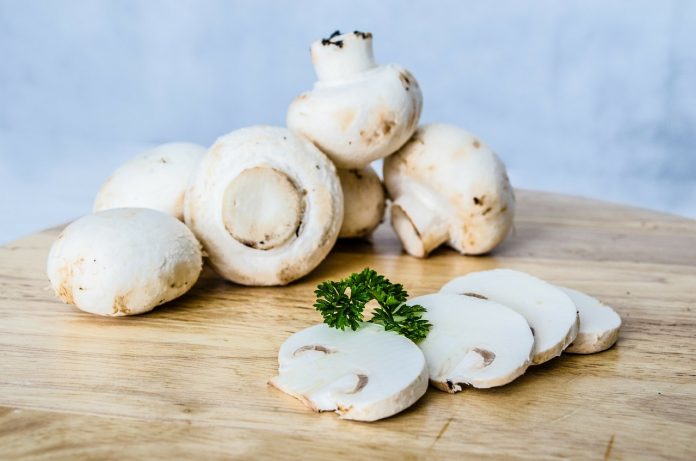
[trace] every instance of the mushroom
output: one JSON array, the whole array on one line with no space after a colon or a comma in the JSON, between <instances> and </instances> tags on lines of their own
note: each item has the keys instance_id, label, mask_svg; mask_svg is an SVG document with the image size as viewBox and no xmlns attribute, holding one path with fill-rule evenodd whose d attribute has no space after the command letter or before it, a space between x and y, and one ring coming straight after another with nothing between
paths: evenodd
<instances>
[{"instance_id":1,"label":"mushroom","mask_svg":"<svg viewBox=\"0 0 696 461\"><path fill-rule=\"evenodd\" d=\"M344 217L342 226L338 238L360 238L369 236L382 221L386 204L384 189L380 178L370 165L362 169L338 169L338 175L340 180L344 198Z\"/></svg>"},{"instance_id":2,"label":"mushroom","mask_svg":"<svg viewBox=\"0 0 696 461\"><path fill-rule=\"evenodd\" d=\"M378 66L374 59L372 45L372 33L357 32L341 34L337 31L328 38L314 42L311 46L311 56L318 79L312 91L301 94L289 107L287 115L287 126L293 131L307 138L328 155L337 167L347 169L364 167L374 160L390 155L406 142L416 129L422 106L422 96L419 86L412 74L401 66L393 64Z\"/></svg>"},{"instance_id":3,"label":"mushroom","mask_svg":"<svg viewBox=\"0 0 696 461\"><path fill-rule=\"evenodd\" d=\"M514 195L504 165L496 155L481 141L469 133L455 126L443 124L433 124L420 127L409 141L397 152L384 160L384 179L388 194L393 201L391 209L391 223L406 251L414 257L426 257L432 250L445 243L463 254L482 254L490 251L505 238L512 226L515 204Z\"/></svg>"},{"instance_id":4,"label":"mushroom","mask_svg":"<svg viewBox=\"0 0 696 461\"><path fill-rule=\"evenodd\" d=\"M422 306L427 310L422 316L432 324L428 337L418 344L424 354L428 366L431 383L440 390L452 393L460 392L466 384L479 388L488 388L507 384L523 374L530 363L534 343L534 339L527 322L523 316L509 308L491 301L453 294L437 293L414 298L408 302Z\"/></svg>"},{"instance_id":5,"label":"mushroom","mask_svg":"<svg viewBox=\"0 0 696 461\"><path fill-rule=\"evenodd\" d=\"M341 418L362 421L373 421L391 416L411 406L427 391L428 373L423 353L412 341L394 332L386 331L379 325L365 323L356 331L334 329L325 324L312 326L290 336L281 346L278 357L279 373L268 382L280 390L298 399L314 411L335 411Z\"/></svg>"},{"instance_id":6,"label":"mushroom","mask_svg":"<svg viewBox=\"0 0 696 461\"><path fill-rule=\"evenodd\" d=\"M204 147L189 143L167 143L146 151L118 168L101 187L94 202L93 212L114 208L135 207L154 209L171 215L183 221L183 210L184 194L192 172L206 151Z\"/></svg>"},{"instance_id":7,"label":"mushroom","mask_svg":"<svg viewBox=\"0 0 696 461\"><path fill-rule=\"evenodd\" d=\"M495 269L486 271L474 272L450 281L442 287L441 292L451 293L490 300L504 305L516 311L525 317L531 329L535 339L532 361L534 365L543 363L559 355L575 339L578 329L578 317L575 305L565 293L556 287L538 278L522 272L506 269Z\"/></svg>"},{"instance_id":8,"label":"mushroom","mask_svg":"<svg viewBox=\"0 0 696 461\"><path fill-rule=\"evenodd\" d=\"M558 287L567 294L574 303L578 311L579 319L579 330L576 338L565 350L565 352L579 354L589 354L604 351L616 343L622 322L617 312L597 299L584 293L566 287Z\"/></svg>"},{"instance_id":9,"label":"mushroom","mask_svg":"<svg viewBox=\"0 0 696 461\"><path fill-rule=\"evenodd\" d=\"M222 276L231 281L246 285L284 285L309 273L323 260L336 241L343 218L343 196L335 167L323 153L308 141L294 135L286 128L257 126L237 130L218 139L202 160L187 192L185 202L185 222L199 239L208 255L211 266Z\"/></svg>"},{"instance_id":10,"label":"mushroom","mask_svg":"<svg viewBox=\"0 0 696 461\"><path fill-rule=\"evenodd\" d=\"M48 277L55 293L66 303L75 305L83 311L106 316L120 316L140 314L151 310L186 293L198 279L202 268L202 256L200 245L190 230L181 222L169 215L153 210L141 208L119 208L99 212L85 216L68 225L60 234L50 249L47 266Z\"/></svg>"}]
</instances>

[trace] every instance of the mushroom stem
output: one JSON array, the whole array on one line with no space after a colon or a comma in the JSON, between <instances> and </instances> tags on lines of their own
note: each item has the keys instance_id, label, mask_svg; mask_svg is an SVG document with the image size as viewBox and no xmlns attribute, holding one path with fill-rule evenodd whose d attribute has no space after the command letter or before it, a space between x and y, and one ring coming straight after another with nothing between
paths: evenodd
<instances>
[{"instance_id":1,"label":"mushroom stem","mask_svg":"<svg viewBox=\"0 0 696 461\"><path fill-rule=\"evenodd\" d=\"M404 194L393 203L391 209L391 223L405 249L410 255L421 258L425 257L433 250L448 240L449 232L448 222L431 206L412 194Z\"/></svg>"},{"instance_id":2,"label":"mushroom stem","mask_svg":"<svg viewBox=\"0 0 696 461\"><path fill-rule=\"evenodd\" d=\"M249 247L262 250L268 250L280 246L298 233L303 213L303 202L302 195L292 180L283 172L268 166L259 166L242 171L227 187L223 196L222 217L227 231L239 242Z\"/></svg>"},{"instance_id":3,"label":"mushroom stem","mask_svg":"<svg viewBox=\"0 0 696 461\"><path fill-rule=\"evenodd\" d=\"M372 37L370 33L356 32L339 35L335 33L330 37L314 42L311 47L311 55L317 77L321 81L328 81L345 79L376 67L376 63L373 56Z\"/></svg>"}]
</instances>

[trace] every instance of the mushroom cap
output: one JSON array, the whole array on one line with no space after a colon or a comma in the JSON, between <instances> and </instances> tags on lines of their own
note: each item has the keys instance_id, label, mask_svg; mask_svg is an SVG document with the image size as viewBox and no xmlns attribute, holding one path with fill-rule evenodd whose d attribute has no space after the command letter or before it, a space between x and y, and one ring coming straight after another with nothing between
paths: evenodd
<instances>
[{"instance_id":1,"label":"mushroom cap","mask_svg":"<svg viewBox=\"0 0 696 461\"><path fill-rule=\"evenodd\" d=\"M603 351L614 345L617 340L622 322L620 317L615 310L593 297L573 289L558 286L567 294L574 303L577 309L579 317L579 330L576 338L565 350L565 352L579 354L589 354Z\"/></svg>"},{"instance_id":2,"label":"mushroom cap","mask_svg":"<svg viewBox=\"0 0 696 461\"><path fill-rule=\"evenodd\" d=\"M338 169L338 175L341 183L344 199L344 217L342 226L338 238L360 238L369 236L382 221L386 205L384 187L378 175L370 165L362 169Z\"/></svg>"},{"instance_id":3,"label":"mushroom cap","mask_svg":"<svg viewBox=\"0 0 696 461\"><path fill-rule=\"evenodd\" d=\"M431 383L439 389L452 393L463 390L464 384L479 388L487 388L507 384L523 374L530 363L534 342L534 338L527 322L523 316L507 307L491 301L453 294L436 293L410 299L408 303L422 305L426 310L423 317L433 324L429 334L419 345L425 356L428 366Z\"/></svg>"},{"instance_id":4,"label":"mushroom cap","mask_svg":"<svg viewBox=\"0 0 696 461\"><path fill-rule=\"evenodd\" d=\"M344 419L373 421L391 416L411 406L427 391L428 373L423 353L414 343L405 337L389 331L378 325L365 323L356 331L334 329L324 324L315 325L292 335L281 346L278 357L279 365L279 375L270 380L270 384L302 401L306 405L316 411L335 411Z\"/></svg>"},{"instance_id":5,"label":"mushroom cap","mask_svg":"<svg viewBox=\"0 0 696 461\"><path fill-rule=\"evenodd\" d=\"M495 153L475 136L456 126L444 124L430 124L419 127L411 139L397 152L384 160L384 181L389 195L398 205L392 208L392 222L394 223L394 213L402 211L409 215L413 212L409 209L399 206L399 199L406 196L409 201L416 201L445 222L444 238L450 246L464 254L480 254L488 252L504 240L512 226L515 206L514 195L504 165ZM397 229L400 238L404 241L404 233Z\"/></svg>"},{"instance_id":6,"label":"mushroom cap","mask_svg":"<svg viewBox=\"0 0 696 461\"><path fill-rule=\"evenodd\" d=\"M184 294L194 285L202 270L202 256L200 245L190 230L181 222L171 216L154 210L139 208L119 208L99 212L79 218L64 229L53 244L49 253L47 267L48 276L53 290L64 302L75 305L86 312L107 316L123 316L143 313Z\"/></svg>"},{"instance_id":7,"label":"mushroom cap","mask_svg":"<svg viewBox=\"0 0 696 461\"><path fill-rule=\"evenodd\" d=\"M257 126L237 130L218 139L201 161L187 192L185 202L185 221L202 243L212 267L224 278L244 285L284 285L309 273L324 259L336 241L343 218L343 197L336 169L326 156L308 141L294 135L286 128Z\"/></svg>"},{"instance_id":8,"label":"mushroom cap","mask_svg":"<svg viewBox=\"0 0 696 461\"><path fill-rule=\"evenodd\" d=\"M422 94L417 81L409 71L398 65L376 66L372 55L371 34L356 32L315 42L312 46L312 58L320 80L316 82L312 91L301 94L289 107L287 115L287 126L293 131L307 138L328 155L337 167L347 169L364 167L374 160L390 155L406 142L416 129L422 108Z\"/></svg>"},{"instance_id":9,"label":"mushroom cap","mask_svg":"<svg viewBox=\"0 0 696 461\"><path fill-rule=\"evenodd\" d=\"M133 207L154 209L171 215L183 221L183 205L185 191L192 173L206 151L204 147L190 143L167 143L146 151L119 167L101 187L95 199L93 211L101 211L107 209Z\"/></svg>"},{"instance_id":10,"label":"mushroom cap","mask_svg":"<svg viewBox=\"0 0 696 461\"><path fill-rule=\"evenodd\" d=\"M474 272L450 281L442 287L441 292L480 297L502 304L516 311L525 317L532 330L535 340L532 363L536 365L547 361L557 356L575 339L578 329L578 318L575 305L565 293L556 287L538 278L522 272L506 269L495 269L486 271Z\"/></svg>"}]
</instances>

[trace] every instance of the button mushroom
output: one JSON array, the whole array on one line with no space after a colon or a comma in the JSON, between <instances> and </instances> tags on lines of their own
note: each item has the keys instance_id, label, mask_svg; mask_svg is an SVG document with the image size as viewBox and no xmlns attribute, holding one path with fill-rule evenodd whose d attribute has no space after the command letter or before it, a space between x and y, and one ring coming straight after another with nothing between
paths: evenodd
<instances>
[{"instance_id":1,"label":"button mushroom","mask_svg":"<svg viewBox=\"0 0 696 461\"><path fill-rule=\"evenodd\" d=\"M586 294L569 288L558 287L566 293L575 304L579 317L579 330L576 338L565 350L565 352L580 354L589 354L598 352L608 349L616 343L621 325L621 318L612 308L602 303L597 299Z\"/></svg>"},{"instance_id":2,"label":"button mushroom","mask_svg":"<svg viewBox=\"0 0 696 461\"><path fill-rule=\"evenodd\" d=\"M279 374L270 380L270 384L282 391L297 398L314 411L335 411L341 418L364 421L373 421L391 416L411 406L427 391L428 373L423 353L414 343L405 337L385 330L380 325L364 324L356 331L334 329L321 323L294 334L283 343L278 354Z\"/></svg>"},{"instance_id":3,"label":"button mushroom","mask_svg":"<svg viewBox=\"0 0 696 461\"><path fill-rule=\"evenodd\" d=\"M556 287L542 280L528 274L508 269L497 269L488 271L474 272L450 281L442 287L441 292L450 293L486 299L505 305L523 315L531 327L535 340L532 364L541 364L557 356L575 339L578 329L578 318L575 305L565 293Z\"/></svg>"},{"instance_id":4,"label":"button mushroom","mask_svg":"<svg viewBox=\"0 0 696 461\"><path fill-rule=\"evenodd\" d=\"M293 131L306 137L330 157L338 168L362 168L374 160L390 155L406 142L415 130L421 113L422 101L421 91L413 75L402 67L394 64L378 66L373 57L372 34L357 32L343 34L335 33L329 38L314 42L311 47L311 56L318 79L311 91L302 94L290 105L287 116L287 126Z\"/></svg>"},{"instance_id":5,"label":"button mushroom","mask_svg":"<svg viewBox=\"0 0 696 461\"><path fill-rule=\"evenodd\" d=\"M248 285L283 285L307 274L321 262L336 241L343 218L343 197L339 180L334 166L325 155L309 142L294 135L285 128L257 126L238 130L220 138L203 158L187 192L185 203L185 221L202 243L212 266L221 276L238 283Z\"/></svg>"},{"instance_id":6,"label":"button mushroom","mask_svg":"<svg viewBox=\"0 0 696 461\"><path fill-rule=\"evenodd\" d=\"M458 127L444 124L433 124L420 127L409 141L397 152L384 160L384 180L389 195L393 202L391 209L391 223L406 251L413 256L426 257L432 250L445 243L463 254L481 254L490 251L504 239L512 226L515 205L514 196L503 162L481 141Z\"/></svg>"},{"instance_id":7,"label":"button mushroom","mask_svg":"<svg viewBox=\"0 0 696 461\"><path fill-rule=\"evenodd\" d=\"M101 187L94 202L93 212L115 208L132 207L151 208L171 215L183 221L183 209L184 195L192 172L206 151L204 147L189 143L168 143L149 150L129 161L117 169Z\"/></svg>"},{"instance_id":8,"label":"button mushroom","mask_svg":"<svg viewBox=\"0 0 696 461\"><path fill-rule=\"evenodd\" d=\"M384 215L385 205L385 195L382 182L372 167L368 166L362 169L337 169L344 196L344 216L343 223L338 238L360 238L369 236L381 222Z\"/></svg>"},{"instance_id":9,"label":"button mushroom","mask_svg":"<svg viewBox=\"0 0 696 461\"><path fill-rule=\"evenodd\" d=\"M528 323L523 316L509 308L491 301L453 294L437 293L410 299L410 303L423 306L426 310L423 316L432 324L429 334L419 345L423 352L429 369L430 381L438 389L452 393L461 391L465 385L481 388L488 388L507 384L523 374L530 363L534 342Z\"/></svg>"},{"instance_id":10,"label":"button mushroom","mask_svg":"<svg viewBox=\"0 0 696 461\"><path fill-rule=\"evenodd\" d=\"M154 210L139 208L119 208L100 212L80 218L66 227L53 244L48 257L47 272L53 290L63 301L87 312L107 316L123 316L143 313L184 294L194 285L202 269L202 256L200 245L192 233L184 224L173 217Z\"/></svg>"}]
</instances>

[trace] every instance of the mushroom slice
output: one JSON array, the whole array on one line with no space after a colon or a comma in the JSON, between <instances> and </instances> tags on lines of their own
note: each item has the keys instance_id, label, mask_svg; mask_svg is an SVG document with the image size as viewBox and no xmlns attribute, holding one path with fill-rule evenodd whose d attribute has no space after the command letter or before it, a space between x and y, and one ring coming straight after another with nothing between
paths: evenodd
<instances>
[{"instance_id":1,"label":"mushroom slice","mask_svg":"<svg viewBox=\"0 0 696 461\"><path fill-rule=\"evenodd\" d=\"M414 343L405 337L385 330L379 325L364 323L357 331L341 331L324 324L315 325L294 334L283 343L278 354L279 374L270 380L270 384L282 391L297 398L314 411L335 411L341 418L364 421L373 421L391 416L407 408L417 401L426 391L428 383L428 373L423 353Z\"/></svg>"},{"instance_id":2,"label":"mushroom slice","mask_svg":"<svg viewBox=\"0 0 696 461\"><path fill-rule=\"evenodd\" d=\"M578 317L574 303L565 293L556 287L538 278L522 272L504 269L476 272L454 279L442 287L441 291L471 297L482 297L500 303L516 311L524 316L532 330L535 340L532 361L534 365L543 363L557 356L575 339L578 329Z\"/></svg>"},{"instance_id":3,"label":"mushroom slice","mask_svg":"<svg viewBox=\"0 0 696 461\"><path fill-rule=\"evenodd\" d=\"M385 192L381 181L377 174L370 165L362 169L338 169L338 175L340 179L344 197L344 216L343 223L338 238L356 238L369 237L382 220L385 208Z\"/></svg>"},{"instance_id":4,"label":"mushroom slice","mask_svg":"<svg viewBox=\"0 0 696 461\"><path fill-rule=\"evenodd\" d=\"M311 46L311 56L318 80L311 91L303 93L295 99L288 109L287 124L289 129L307 138L328 155L338 168L363 168L373 161L391 154L407 141L416 129L422 108L422 95L417 81L409 71L398 65L378 65L373 57L372 33L355 32L342 34L337 32L327 39L315 41Z\"/></svg>"},{"instance_id":5,"label":"mushroom slice","mask_svg":"<svg viewBox=\"0 0 696 461\"><path fill-rule=\"evenodd\" d=\"M153 210L141 208L119 208L100 212L80 218L66 227L51 246L47 266L48 277L55 292L64 302L76 305L79 309L92 313L107 316L120 316L144 313L187 292L199 277L202 267L202 252L199 244L190 230L181 222L169 215Z\"/></svg>"},{"instance_id":6,"label":"mushroom slice","mask_svg":"<svg viewBox=\"0 0 696 461\"><path fill-rule=\"evenodd\" d=\"M395 153L384 160L384 182L389 196L393 201L391 209L391 223L406 252L413 256L423 258L436 248L445 243L463 254L482 254L490 251L505 239L512 227L515 204L514 195L504 165L495 153L478 138L458 127L445 124L432 124L419 127L411 139Z\"/></svg>"},{"instance_id":7,"label":"mushroom slice","mask_svg":"<svg viewBox=\"0 0 696 461\"><path fill-rule=\"evenodd\" d=\"M530 363L534 342L534 338L524 317L510 308L494 302L474 297L443 293L436 293L410 299L409 303L422 305L426 310L423 317L433 324L429 334L419 345L424 354L428 366L431 383L440 390L452 393L460 392L466 384L479 388L488 388L507 384L523 374Z\"/></svg>"},{"instance_id":8,"label":"mushroom slice","mask_svg":"<svg viewBox=\"0 0 696 461\"><path fill-rule=\"evenodd\" d=\"M210 265L222 276L237 283L248 285L284 285L307 274L321 262L335 243L343 220L343 195L335 167L325 155L307 140L297 137L285 128L261 126L237 130L218 139L201 161L186 195L185 204L185 221L200 240L209 256Z\"/></svg>"},{"instance_id":9,"label":"mushroom slice","mask_svg":"<svg viewBox=\"0 0 696 461\"><path fill-rule=\"evenodd\" d=\"M119 167L101 187L95 199L93 211L101 211L107 209L133 207L154 209L172 215L183 222L183 208L185 191L192 173L206 151L204 147L190 143L167 143L146 151Z\"/></svg>"},{"instance_id":10,"label":"mushroom slice","mask_svg":"<svg viewBox=\"0 0 696 461\"><path fill-rule=\"evenodd\" d=\"M622 322L620 317L616 311L593 297L573 289L562 287L558 287L566 293L575 304L579 317L579 330L576 338L565 350L565 352L579 354L589 354L604 351L616 343Z\"/></svg>"}]
</instances>

